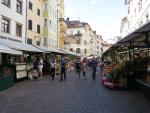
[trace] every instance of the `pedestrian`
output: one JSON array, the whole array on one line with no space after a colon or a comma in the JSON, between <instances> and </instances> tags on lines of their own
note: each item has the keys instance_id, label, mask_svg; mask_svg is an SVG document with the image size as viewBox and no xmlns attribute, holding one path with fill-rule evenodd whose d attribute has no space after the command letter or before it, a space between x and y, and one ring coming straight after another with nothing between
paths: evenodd
<instances>
[{"instance_id":1,"label":"pedestrian","mask_svg":"<svg viewBox=\"0 0 150 113\"><path fill-rule=\"evenodd\" d=\"M39 59L38 65L39 77L43 78L42 77L43 65L43 61L41 57Z\"/></svg>"},{"instance_id":2,"label":"pedestrian","mask_svg":"<svg viewBox=\"0 0 150 113\"><path fill-rule=\"evenodd\" d=\"M86 76L87 66L87 62L85 57L82 62L82 67L83 75L84 79Z\"/></svg>"},{"instance_id":3,"label":"pedestrian","mask_svg":"<svg viewBox=\"0 0 150 113\"><path fill-rule=\"evenodd\" d=\"M56 64L56 62L54 58L53 57L50 63L50 66L51 70L50 68L52 80L54 80L55 76Z\"/></svg>"},{"instance_id":4,"label":"pedestrian","mask_svg":"<svg viewBox=\"0 0 150 113\"><path fill-rule=\"evenodd\" d=\"M66 80L66 64L67 64L65 59L63 58L62 57L61 64L61 76L60 81L64 80L62 79Z\"/></svg>"},{"instance_id":5,"label":"pedestrian","mask_svg":"<svg viewBox=\"0 0 150 113\"><path fill-rule=\"evenodd\" d=\"M97 65L97 61L95 57L94 56L91 62L92 74L92 79L95 80L96 78L96 71Z\"/></svg>"},{"instance_id":6,"label":"pedestrian","mask_svg":"<svg viewBox=\"0 0 150 113\"><path fill-rule=\"evenodd\" d=\"M104 63L101 59L100 64L101 74L103 72L104 64Z\"/></svg>"},{"instance_id":7,"label":"pedestrian","mask_svg":"<svg viewBox=\"0 0 150 113\"><path fill-rule=\"evenodd\" d=\"M37 80L38 78L38 61L35 57L33 60L33 70L31 79Z\"/></svg>"},{"instance_id":8,"label":"pedestrian","mask_svg":"<svg viewBox=\"0 0 150 113\"><path fill-rule=\"evenodd\" d=\"M76 61L76 73L79 74L79 78L80 78L81 68L81 64L80 57L78 57Z\"/></svg>"}]
</instances>

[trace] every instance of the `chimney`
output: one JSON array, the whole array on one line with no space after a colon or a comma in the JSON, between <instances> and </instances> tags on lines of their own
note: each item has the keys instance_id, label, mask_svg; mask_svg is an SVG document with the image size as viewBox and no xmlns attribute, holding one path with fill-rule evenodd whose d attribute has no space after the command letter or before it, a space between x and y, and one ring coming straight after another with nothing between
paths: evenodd
<instances>
[{"instance_id":1,"label":"chimney","mask_svg":"<svg viewBox=\"0 0 150 113\"><path fill-rule=\"evenodd\" d=\"M70 18L68 17L66 20L66 22L69 22Z\"/></svg>"}]
</instances>

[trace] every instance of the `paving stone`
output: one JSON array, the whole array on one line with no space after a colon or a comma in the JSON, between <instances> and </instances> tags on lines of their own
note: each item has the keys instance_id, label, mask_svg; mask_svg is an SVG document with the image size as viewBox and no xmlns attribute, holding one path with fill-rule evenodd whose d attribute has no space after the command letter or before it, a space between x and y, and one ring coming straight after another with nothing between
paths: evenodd
<instances>
[{"instance_id":1,"label":"paving stone","mask_svg":"<svg viewBox=\"0 0 150 113\"><path fill-rule=\"evenodd\" d=\"M78 75L77 75L73 72L68 72L67 75L67 80L65 81L59 82L60 77L59 74L53 82L50 77L50 76L43 77L42 79L35 81L24 81L17 83L11 88L2 92L0 92L0 113L150 113L150 108L149 110L150 103L140 92L136 91L118 91L110 90L101 85L100 80L100 72L97 76L97 80L92 80L91 77L91 71L88 71L87 75L86 80L82 77L79 79Z\"/></svg>"}]
</instances>

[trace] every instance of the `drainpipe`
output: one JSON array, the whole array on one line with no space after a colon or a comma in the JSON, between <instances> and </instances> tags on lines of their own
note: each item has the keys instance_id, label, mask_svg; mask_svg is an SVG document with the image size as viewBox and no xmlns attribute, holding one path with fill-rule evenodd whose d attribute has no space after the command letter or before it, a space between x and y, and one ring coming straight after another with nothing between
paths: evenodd
<instances>
[{"instance_id":1,"label":"drainpipe","mask_svg":"<svg viewBox=\"0 0 150 113\"><path fill-rule=\"evenodd\" d=\"M57 48L59 48L59 20L58 13L59 13L57 8ZM58 7L58 6L57 5L57 7Z\"/></svg>"},{"instance_id":2,"label":"drainpipe","mask_svg":"<svg viewBox=\"0 0 150 113\"><path fill-rule=\"evenodd\" d=\"M28 6L27 8L28 4L28 0L26 0L26 14L25 27L25 45L27 42L27 14Z\"/></svg>"}]
</instances>

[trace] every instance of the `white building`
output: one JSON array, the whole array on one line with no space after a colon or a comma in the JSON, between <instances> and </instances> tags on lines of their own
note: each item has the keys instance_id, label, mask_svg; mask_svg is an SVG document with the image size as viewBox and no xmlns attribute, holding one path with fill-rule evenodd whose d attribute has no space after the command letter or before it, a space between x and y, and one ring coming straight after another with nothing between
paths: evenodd
<instances>
[{"instance_id":1,"label":"white building","mask_svg":"<svg viewBox=\"0 0 150 113\"><path fill-rule=\"evenodd\" d=\"M127 17L124 17L121 22L120 31L121 36L120 34L121 38L126 37L124 36L128 35L128 30Z\"/></svg>"},{"instance_id":2,"label":"white building","mask_svg":"<svg viewBox=\"0 0 150 113\"><path fill-rule=\"evenodd\" d=\"M125 0L125 4L127 7L128 12L127 19L127 30L122 30L126 32L127 32L127 33L128 34L134 31L143 25L149 22L150 20L150 0ZM127 34L126 33L123 33L121 34L125 34Z\"/></svg>"},{"instance_id":3,"label":"white building","mask_svg":"<svg viewBox=\"0 0 150 113\"><path fill-rule=\"evenodd\" d=\"M70 51L74 52L81 55L82 56L86 56L87 51L86 48L87 41L86 43L87 38L86 34L86 30L82 23L79 21L70 21L68 20L66 21L67 25L67 32L66 30L67 38L65 46L65 50L66 49Z\"/></svg>"},{"instance_id":4,"label":"white building","mask_svg":"<svg viewBox=\"0 0 150 113\"><path fill-rule=\"evenodd\" d=\"M50 40L49 39L51 46L56 47L57 47L58 43L57 45L58 41L58 37L57 34L58 36L57 31L58 31L57 27L58 17L57 19L58 13L57 0L49 0L49 3L50 9L49 13L50 17L49 15L50 19L50 23L49 21L50 25L50 33L51 31Z\"/></svg>"},{"instance_id":5,"label":"white building","mask_svg":"<svg viewBox=\"0 0 150 113\"><path fill-rule=\"evenodd\" d=\"M102 44L102 51L103 53L109 49L112 45L113 44L108 44L108 42L107 41L103 41Z\"/></svg>"},{"instance_id":6,"label":"white building","mask_svg":"<svg viewBox=\"0 0 150 113\"><path fill-rule=\"evenodd\" d=\"M0 41L2 40L6 40L6 41L8 40L14 42L16 42L25 43L25 39L26 35L25 37L26 21L26 0L0 0Z\"/></svg>"},{"instance_id":7,"label":"white building","mask_svg":"<svg viewBox=\"0 0 150 113\"><path fill-rule=\"evenodd\" d=\"M102 50L102 46L103 40L101 35L97 35L95 42L95 51L96 49L95 54L97 56L101 56L103 52Z\"/></svg>"}]
</instances>

